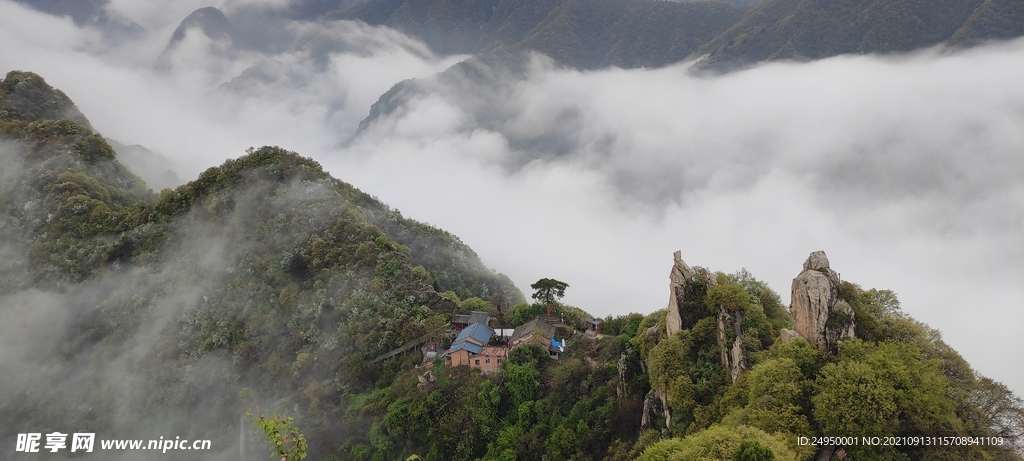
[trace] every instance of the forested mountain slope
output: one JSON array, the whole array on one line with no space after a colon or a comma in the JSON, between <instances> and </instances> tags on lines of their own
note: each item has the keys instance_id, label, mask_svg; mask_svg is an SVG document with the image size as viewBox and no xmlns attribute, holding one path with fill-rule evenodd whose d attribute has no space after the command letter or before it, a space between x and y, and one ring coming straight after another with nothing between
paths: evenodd
<instances>
[{"instance_id":1,"label":"forested mountain slope","mask_svg":"<svg viewBox=\"0 0 1024 461\"><path fill-rule=\"evenodd\" d=\"M763 2L684 2L644 0L485 0L466 2L443 0L370 0L362 2L304 2L281 8L235 5L222 11L212 6L197 9L182 20L154 65L166 71L187 32L201 33L214 41L224 60L244 50L271 53L327 46L328 52L330 39L308 32L308 21L316 21L318 28L340 19L393 28L422 41L437 55L468 54L503 61L519 59L524 51L544 53L560 64L578 69L659 67L691 59L701 59L699 69L726 71L772 60L812 60L850 53L895 53L944 44L952 48L973 46L989 40L1005 40L1024 35L1024 7L1016 0L938 0L930 3L913 0L845 0L831 3L802 0L767 0Z\"/></svg>"},{"instance_id":2,"label":"forested mountain slope","mask_svg":"<svg viewBox=\"0 0 1024 461\"><path fill-rule=\"evenodd\" d=\"M642 0L554 0L455 2L443 1L390 1L372 1L336 17L361 20L374 25L386 25L422 39L435 51L443 54L527 50L542 52L564 64L583 69L601 68L611 65L628 68L645 66L656 67L683 60L700 46L722 32L741 17L743 8L716 2L657 2Z\"/></svg>"},{"instance_id":3,"label":"forested mountain slope","mask_svg":"<svg viewBox=\"0 0 1024 461\"><path fill-rule=\"evenodd\" d=\"M209 170L183 186L154 193L118 162L114 152L67 97L32 73L10 72L0 84L0 313L0 367L0 426L15 432L95 432L100 439L142 439L168 435L213 441L213 452L153 453L152 459L236 459L242 447L256 460L265 455L258 436L239 447L238 432L252 432L245 410L291 415L309 442L309 459L386 460L418 457L431 460L805 460L842 451L859 460L1021 460L1024 404L1004 386L977 374L935 331L905 315L894 293L840 281L823 252L812 253L794 279L790 311L772 289L745 271L727 274L685 264L678 253L671 268L668 309L604 318L600 332L582 333L591 324L585 311L550 299L529 305L507 278L491 271L454 235L405 218L370 196L325 173L315 162L279 148L264 147ZM489 374L411 353L375 361L384 353L425 335L450 330L454 314L483 310L508 327L543 315L557 325L555 338L567 344L558 361L537 345L511 348L501 370ZM800 444L798 437L944 437L985 443L874 445L828 441ZM144 452L99 452L83 459L147 459Z\"/></svg>"},{"instance_id":4,"label":"forested mountain slope","mask_svg":"<svg viewBox=\"0 0 1024 461\"><path fill-rule=\"evenodd\" d=\"M556 0L453 2L442 0L373 0L352 9L332 13L329 17L362 20L370 24L387 25L424 40L434 51L442 54L518 50L531 50L544 53L561 63L583 70L614 65L626 68L646 66L654 67L708 55L701 65L705 69L726 70L768 60L790 59L809 60L850 53L877 53L900 52L945 43L967 47L990 39L1006 39L1024 35L1024 6L1014 0L944 0L933 2L906 0L850 0L835 2L820 2L804 0L767 0L753 6L737 6L716 2L662 2L643 0Z\"/></svg>"},{"instance_id":5,"label":"forested mountain slope","mask_svg":"<svg viewBox=\"0 0 1024 461\"><path fill-rule=\"evenodd\" d=\"M283 398L305 409L303 423L316 442L312 452L322 454L330 432L341 426L339 399L325 400L327 395L370 387L381 370L367 365L369 358L444 325L459 306L436 293L441 290L511 306L523 297L507 278L484 267L474 252L450 233L407 219L370 196L327 175L315 162L278 148L265 147L206 171L191 183L155 194L119 163L106 140L96 134L68 98L32 73L10 72L0 84L0 147L4 167L0 182L0 253L0 302L6 318L19 320L3 324L4 365L12 371L0 386L1 426L25 431L94 429L104 437L143 438L141 431L212 439L226 451L245 410Z\"/></svg>"},{"instance_id":6,"label":"forested mountain slope","mask_svg":"<svg viewBox=\"0 0 1024 461\"><path fill-rule=\"evenodd\" d=\"M856 0L832 2L822 2L799 0L768 0L747 12L741 20L713 40L701 46L696 55L709 55L702 66L722 69L769 60L789 59L810 60L851 53L878 53L901 52L948 42L961 46L975 44L988 39L1005 39L1020 36L1024 31L1024 6L1011 0L945 0L926 2L907 0Z\"/></svg>"}]
</instances>

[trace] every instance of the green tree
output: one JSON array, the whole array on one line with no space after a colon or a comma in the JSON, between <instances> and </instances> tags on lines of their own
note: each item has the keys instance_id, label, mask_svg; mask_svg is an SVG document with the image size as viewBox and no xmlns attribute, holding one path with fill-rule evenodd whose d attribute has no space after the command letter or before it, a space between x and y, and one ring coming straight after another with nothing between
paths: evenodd
<instances>
[{"instance_id":1,"label":"green tree","mask_svg":"<svg viewBox=\"0 0 1024 461\"><path fill-rule=\"evenodd\" d=\"M689 419L684 421L680 421L679 417L684 411L692 409L696 404L695 398L696 392L692 379L684 374L674 378L668 389L668 402L674 416L673 423L688 423Z\"/></svg>"},{"instance_id":2,"label":"green tree","mask_svg":"<svg viewBox=\"0 0 1024 461\"><path fill-rule=\"evenodd\" d=\"M786 307L781 301L781 297L764 282L756 279L744 268L729 277L736 283L743 287L751 297L753 303L761 306L763 312L766 316L771 324L771 329L774 333L783 328L790 328L792 325L792 319Z\"/></svg>"},{"instance_id":3,"label":"green tree","mask_svg":"<svg viewBox=\"0 0 1024 461\"><path fill-rule=\"evenodd\" d=\"M541 310L535 309L533 305L526 303L519 303L514 305L507 317L506 320L510 325L521 325L534 317Z\"/></svg>"},{"instance_id":4,"label":"green tree","mask_svg":"<svg viewBox=\"0 0 1024 461\"><path fill-rule=\"evenodd\" d=\"M844 361L824 366L817 381L818 394L813 398L815 409L815 418L822 427L826 435L847 436L862 434L874 434L878 436L891 435L897 421L898 411L896 400L896 391L891 384L880 378L870 365L857 361Z\"/></svg>"},{"instance_id":5,"label":"green tree","mask_svg":"<svg viewBox=\"0 0 1024 461\"><path fill-rule=\"evenodd\" d=\"M506 363L504 372L505 380L505 384L510 394L511 402L513 408L517 408L525 403L533 401L536 393L540 385L539 380L540 374L537 370L531 363L521 364L517 364L510 361Z\"/></svg>"},{"instance_id":6,"label":"green tree","mask_svg":"<svg viewBox=\"0 0 1024 461\"><path fill-rule=\"evenodd\" d=\"M300 461L306 457L307 443L305 438L294 423L294 417L283 417L277 414L269 417L257 413L253 418L254 422L265 434L272 445L270 449L273 458L280 456L282 461ZM246 414L252 417L253 413L250 409Z\"/></svg>"},{"instance_id":7,"label":"green tree","mask_svg":"<svg viewBox=\"0 0 1024 461\"><path fill-rule=\"evenodd\" d=\"M768 448L754 440L744 440L741 444L733 456L733 461L775 461L775 454Z\"/></svg>"},{"instance_id":8,"label":"green tree","mask_svg":"<svg viewBox=\"0 0 1024 461\"><path fill-rule=\"evenodd\" d=\"M815 347L810 345L806 339L798 337L786 344L776 344L775 349L778 358L783 359L790 359L798 366L804 378L813 380L822 366L824 365L825 358L821 351Z\"/></svg>"},{"instance_id":9,"label":"green tree","mask_svg":"<svg viewBox=\"0 0 1024 461\"><path fill-rule=\"evenodd\" d=\"M661 392L665 392L676 378L683 374L682 364L683 360L683 344L678 336L672 336L657 343L650 351L647 357L649 379L652 386Z\"/></svg>"},{"instance_id":10,"label":"green tree","mask_svg":"<svg viewBox=\"0 0 1024 461\"><path fill-rule=\"evenodd\" d=\"M565 290L570 286L566 283L558 280L546 278L542 278L530 286L536 291L531 297L546 304L551 304L557 299L564 298Z\"/></svg>"},{"instance_id":11,"label":"green tree","mask_svg":"<svg viewBox=\"0 0 1024 461\"><path fill-rule=\"evenodd\" d=\"M496 313L494 307L486 301L478 297L472 297L458 303L463 312L470 311L481 311L491 313Z\"/></svg>"},{"instance_id":12,"label":"green tree","mask_svg":"<svg viewBox=\"0 0 1024 461\"><path fill-rule=\"evenodd\" d=\"M1024 400L1017 396L1003 384L986 377L979 377L970 391L968 399L980 412L983 426L994 434L1007 436L1009 443L1020 452L1024 452Z\"/></svg>"},{"instance_id":13,"label":"green tree","mask_svg":"<svg viewBox=\"0 0 1024 461\"><path fill-rule=\"evenodd\" d=\"M577 441L576 434L571 430L560 424L552 433L547 442L547 455L554 461L562 461L571 459L576 452L577 448Z\"/></svg>"},{"instance_id":14,"label":"green tree","mask_svg":"<svg viewBox=\"0 0 1024 461\"><path fill-rule=\"evenodd\" d=\"M749 389L749 424L770 433L785 432L795 435L810 434L810 426L806 416L801 414L803 397L807 384L797 364L792 359L782 358L769 360L759 364L752 369L748 377Z\"/></svg>"},{"instance_id":15,"label":"green tree","mask_svg":"<svg viewBox=\"0 0 1024 461\"><path fill-rule=\"evenodd\" d=\"M794 461L807 458L792 451L779 436L772 436L759 429L745 426L729 427L717 425L688 436L683 439L668 439L657 442L646 448L641 456L636 459L640 461L696 460L707 461L734 461L746 441L752 441L772 454L773 458L739 458L743 459L772 459L780 461ZM757 453L765 456L762 451L755 448L751 454ZM755 446L748 443L747 447Z\"/></svg>"},{"instance_id":16,"label":"green tree","mask_svg":"<svg viewBox=\"0 0 1024 461\"><path fill-rule=\"evenodd\" d=\"M730 312L737 311L746 312L751 303L751 298L749 294L741 285L734 283L727 283L713 286L707 293L705 297L705 303L710 312L717 314L720 307L724 308Z\"/></svg>"},{"instance_id":17,"label":"green tree","mask_svg":"<svg viewBox=\"0 0 1024 461\"><path fill-rule=\"evenodd\" d=\"M494 434L499 428L499 416L498 412L501 401L501 397L500 392L497 386L489 380L485 380L479 385L474 399L470 399L469 410L475 424L481 436L489 440L493 438Z\"/></svg>"},{"instance_id":18,"label":"green tree","mask_svg":"<svg viewBox=\"0 0 1024 461\"><path fill-rule=\"evenodd\" d=\"M946 425L959 425L953 402L949 398L949 381L940 369L938 360L924 357L920 349L913 345L894 343L880 343L875 351L868 355L865 361L870 366L897 391L896 403L900 411L899 418L901 431L925 431Z\"/></svg>"},{"instance_id":19,"label":"green tree","mask_svg":"<svg viewBox=\"0 0 1024 461\"><path fill-rule=\"evenodd\" d=\"M886 290L870 289L860 294L860 299L869 309L874 314L879 317L889 317L901 312L901 307L897 296L892 290Z\"/></svg>"}]
</instances>

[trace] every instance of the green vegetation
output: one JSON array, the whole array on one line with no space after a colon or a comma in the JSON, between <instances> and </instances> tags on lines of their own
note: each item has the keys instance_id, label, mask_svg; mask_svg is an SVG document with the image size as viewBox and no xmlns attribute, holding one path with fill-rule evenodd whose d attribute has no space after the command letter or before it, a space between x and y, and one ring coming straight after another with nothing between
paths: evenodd
<instances>
[{"instance_id":1,"label":"green vegetation","mask_svg":"<svg viewBox=\"0 0 1024 461\"><path fill-rule=\"evenodd\" d=\"M837 355L824 355L800 337L786 344L761 342L761 351L751 350L752 369L730 384L719 378L711 395L694 394L689 383L699 383L687 369L685 355L690 349L678 339L689 339L706 319L699 320L693 328L657 342L646 356L652 387L666 390L672 414L671 431L678 437L650 446L640 459L733 459L737 456L767 456L762 448L738 450L738 445L751 439L769 450L776 459L808 459L814 449L794 443L797 436L857 436L868 434L887 436L938 435L954 436L1012 434L1021 430L1004 428L999 421L1010 419L1024 422L1024 409L1017 398L1006 398L1002 412L982 411L971 404L991 382L977 376L960 357L941 341L939 334L903 314L892 291L864 289L845 281L839 293L856 313L859 339L844 341ZM858 445L843 448L854 459L988 459L1021 459L1010 447L883 447ZM732 284L744 275L718 276L719 284L707 291L706 303L751 312L747 297ZM701 349L718 349L712 336L704 334ZM747 427L773 436L769 439L745 432ZM752 323L748 334L760 336L757 326L765 321ZM692 414L674 405L681 400L683 408L693 408ZM705 359L704 365L711 366L714 360ZM729 430L740 434L726 435ZM695 364L702 364L698 355Z\"/></svg>"},{"instance_id":2,"label":"green vegetation","mask_svg":"<svg viewBox=\"0 0 1024 461\"><path fill-rule=\"evenodd\" d=\"M1003 385L980 376L935 331L903 314L895 293L845 282L838 288L843 311L856 319L856 339L842 341L836 354L825 354L799 337L782 345L779 331L792 323L777 293L745 271L727 275L697 267L682 304L682 330L668 337L664 312L606 317L602 336L592 337L561 327L555 335L567 345L558 361L536 344L510 349L502 371L489 373L420 360L417 351L374 362L378 355L445 328L454 313L483 309L516 326L553 307L569 326L582 327L587 311L557 302L569 285L549 278L535 284L537 303L529 304L508 279L485 268L473 252L451 234L408 219L367 194L327 175L315 162L279 148L262 147L205 172L188 184L154 194L122 166L69 100L33 74L11 72L0 85L0 150L5 168L0 175L0 294L6 314L24 324L26 346L3 358L13 372L0 383L0 426L43 432L56 427L101 433L103 438L140 438L139 430L214 441L220 447L235 447L240 415L257 406L295 416L255 418L279 457L341 460L443 459L448 460L807 460L818 448L795 443L798 436L1007 436L1024 432L1024 404ZM1021 460L1019 443L1000 446L844 446L853 459L930 460ZM742 351L750 369L733 377L723 359ZM181 459L203 459L186 452Z\"/></svg>"},{"instance_id":3,"label":"green vegetation","mask_svg":"<svg viewBox=\"0 0 1024 461\"><path fill-rule=\"evenodd\" d=\"M344 443L327 436L336 432L363 434L366 426L360 418L338 423L360 394L388 382L407 363L396 359L377 367L370 359L447 324L460 305L438 294L447 290L468 301L488 299L509 306L525 299L507 278L486 268L471 249L447 232L411 220L350 185L329 177L315 162L278 148L264 147L208 170L190 183L154 194L110 156L104 142L81 120L26 119L30 106L59 102L50 112L77 114L70 101L33 74L11 72L1 84L0 104L6 111L0 125L5 170L0 185L0 233L4 258L0 259L0 293L33 296L31 289L53 293L53 315L67 324L26 366L26 381L6 381L0 387L7 410L0 418L3 427L49 427L57 421L90 421L110 437L136 437L140 421L159 421L157 429L195 438L214 438L229 447L240 415L253 406L288 405L310 442L310 456L323 456ZM43 413L34 411L38 402L50 402ZM54 383L36 388L28 383Z\"/></svg>"},{"instance_id":4,"label":"green vegetation","mask_svg":"<svg viewBox=\"0 0 1024 461\"><path fill-rule=\"evenodd\" d=\"M562 64L582 69L592 69L610 66L629 68L662 66L683 60L700 46L726 30L743 16L744 8L717 2L664 2L641 0L591 0L582 2L553 0L456 2L447 0L425 2L401 1L371 1L336 17L361 20L374 25L386 25L421 39L436 52L444 54L481 53L503 60L512 52L532 50L546 54Z\"/></svg>"},{"instance_id":5,"label":"green vegetation","mask_svg":"<svg viewBox=\"0 0 1024 461\"><path fill-rule=\"evenodd\" d=\"M295 425L293 417L283 417L277 414L270 417L259 414L253 416L251 410L246 414L253 417L253 421L264 433L267 437L271 446L270 450L273 458L281 457L281 461L300 461L306 457L307 443L305 438Z\"/></svg>"},{"instance_id":6,"label":"green vegetation","mask_svg":"<svg viewBox=\"0 0 1024 461\"><path fill-rule=\"evenodd\" d=\"M883 0L812 2L788 0L713 2L671 2L644 0L535 0L514 2L490 0L476 2L373 0L335 17L361 20L371 24L393 27L421 39L436 52L444 54L475 53L504 61L515 51L538 51L567 66L585 70L614 66L626 68L658 67L707 55L701 67L722 71L767 60L792 59L818 59L841 54L901 52L944 43L961 48L992 39L1010 39L1024 35L1024 6L1016 0L938 0L925 3L911 0Z\"/></svg>"},{"instance_id":7,"label":"green vegetation","mask_svg":"<svg viewBox=\"0 0 1024 461\"><path fill-rule=\"evenodd\" d=\"M514 349L502 374L482 375L463 367L433 369L439 378L431 385L417 385L414 376L422 371L409 370L382 396L388 412L366 442L348 447L356 459L390 459L412 453L429 453L428 459L606 459L807 460L817 447L797 445L796 437L873 433L880 436L1010 434L1024 428L1024 407L1018 399L975 373L932 331L901 313L895 294L885 290L865 290L847 281L840 292L874 338L845 341L838 355L826 355L799 338L782 345L772 324L788 326L787 313L776 305L778 295L744 271L707 278L708 286L688 288L705 294L692 328L664 338L663 311L645 317L635 314L607 319L610 335L601 339L574 337L562 360L552 362L540 349ZM1012 447L851 447L843 447L854 459L1021 459ZM717 308L745 312L743 330L753 367L732 383L720 361L716 322ZM644 397L652 388L663 395L672 419L656 414L652 430L639 427ZM992 391L1001 408L973 403ZM416 427L386 424L410 420L410 415L420 415ZM1000 422L1013 420L1015 430Z\"/></svg>"},{"instance_id":8,"label":"green vegetation","mask_svg":"<svg viewBox=\"0 0 1024 461\"><path fill-rule=\"evenodd\" d=\"M682 439L667 439L653 445L643 452L637 461L665 461L677 459L694 460L759 460L797 461L798 457L779 436L772 436L757 428L743 426L729 427L716 425L708 429Z\"/></svg>"},{"instance_id":9,"label":"green vegetation","mask_svg":"<svg viewBox=\"0 0 1024 461\"><path fill-rule=\"evenodd\" d=\"M966 47L975 45L987 40L1011 39L1024 35L1024 4L1013 0L986 0L978 7L948 41L949 45L955 47Z\"/></svg>"},{"instance_id":10,"label":"green vegetation","mask_svg":"<svg viewBox=\"0 0 1024 461\"><path fill-rule=\"evenodd\" d=\"M543 278L531 285L531 288L537 291L531 297L547 305L549 305L565 296L565 291L570 285L554 279Z\"/></svg>"},{"instance_id":11,"label":"green vegetation","mask_svg":"<svg viewBox=\"0 0 1024 461\"><path fill-rule=\"evenodd\" d=\"M547 357L547 352L533 345L512 349L502 373L486 375L461 367L434 369L438 380L427 385L418 384L413 369L403 374L378 397L377 405L387 412L370 430L367 438L344 447L353 459L388 459L403 458L411 453L425 454L425 459L467 460L472 459L601 459L612 445L626 449L621 442L634 436L643 388L633 389L630 397L617 395L616 357L623 351L617 342L602 343L592 339L572 345L567 353L576 357L555 362ZM595 356L600 365L591 365L581 358L584 349Z\"/></svg>"},{"instance_id":12,"label":"green vegetation","mask_svg":"<svg viewBox=\"0 0 1024 461\"><path fill-rule=\"evenodd\" d=\"M843 54L901 52L944 43L960 47L973 45L987 39L1007 39L1024 34L1024 8L1017 2L1002 0L939 0L923 3L910 0L888 0L813 2L800 2L792 0L766 0L749 11L725 32L699 47L695 55L710 55L701 66L721 70L767 60L790 59L800 60L817 59Z\"/></svg>"}]
</instances>

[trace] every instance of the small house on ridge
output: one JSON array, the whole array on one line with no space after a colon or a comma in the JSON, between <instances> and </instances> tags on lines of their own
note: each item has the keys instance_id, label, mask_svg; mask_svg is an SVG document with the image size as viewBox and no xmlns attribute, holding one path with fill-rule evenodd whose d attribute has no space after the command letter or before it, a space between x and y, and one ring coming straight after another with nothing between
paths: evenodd
<instances>
[{"instance_id":1,"label":"small house on ridge","mask_svg":"<svg viewBox=\"0 0 1024 461\"><path fill-rule=\"evenodd\" d=\"M493 371L500 370L507 354L507 348L501 345L495 346L489 345L494 335L494 330L482 323L474 322L462 330L458 335L447 352L452 366L465 365L485 371Z\"/></svg>"}]
</instances>

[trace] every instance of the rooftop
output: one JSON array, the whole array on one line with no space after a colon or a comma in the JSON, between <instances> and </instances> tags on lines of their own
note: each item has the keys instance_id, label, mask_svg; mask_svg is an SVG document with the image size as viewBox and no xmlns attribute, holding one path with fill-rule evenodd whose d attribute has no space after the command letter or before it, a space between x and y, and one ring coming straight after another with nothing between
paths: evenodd
<instances>
[{"instance_id":1,"label":"rooftop","mask_svg":"<svg viewBox=\"0 0 1024 461\"><path fill-rule=\"evenodd\" d=\"M464 349L474 354L480 354L483 349L483 346L467 341L461 341L463 342L454 343L448 351L448 355Z\"/></svg>"},{"instance_id":2,"label":"rooftop","mask_svg":"<svg viewBox=\"0 0 1024 461\"><path fill-rule=\"evenodd\" d=\"M510 340L513 343L523 338L528 336L534 332L538 333L549 339L554 338L555 332L555 327L538 317L516 328Z\"/></svg>"},{"instance_id":3,"label":"rooftop","mask_svg":"<svg viewBox=\"0 0 1024 461\"><path fill-rule=\"evenodd\" d=\"M473 311L469 314L457 314L453 316L453 323L471 324L476 323L488 324L491 318L487 312L477 311Z\"/></svg>"},{"instance_id":4,"label":"rooftop","mask_svg":"<svg viewBox=\"0 0 1024 461\"><path fill-rule=\"evenodd\" d=\"M456 338L453 344L465 341L473 342L479 345L486 345L490 340L494 333L494 330L482 323L477 322L471 324L460 332Z\"/></svg>"}]
</instances>

